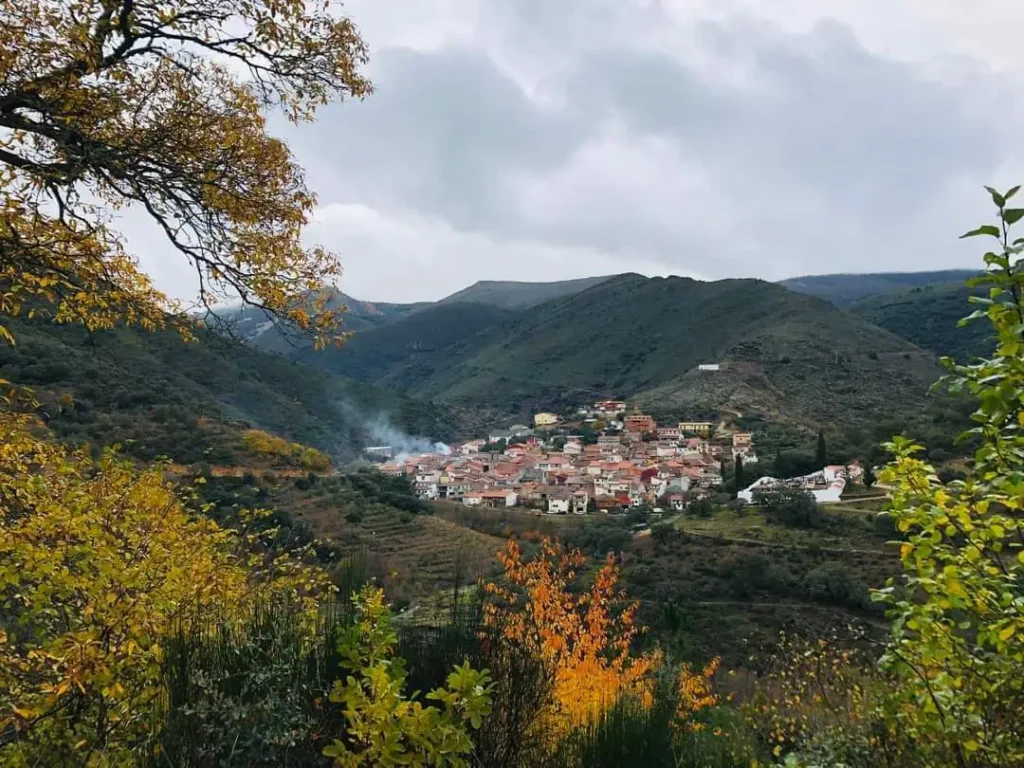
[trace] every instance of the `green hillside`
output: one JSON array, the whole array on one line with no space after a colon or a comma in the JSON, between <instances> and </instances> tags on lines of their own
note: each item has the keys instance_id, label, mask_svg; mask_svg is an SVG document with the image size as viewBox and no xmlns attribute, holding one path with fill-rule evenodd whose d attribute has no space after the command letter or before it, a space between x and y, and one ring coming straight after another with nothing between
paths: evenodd
<instances>
[{"instance_id":1,"label":"green hillside","mask_svg":"<svg viewBox=\"0 0 1024 768\"><path fill-rule=\"evenodd\" d=\"M447 441L457 436L462 417L449 408L410 399L405 396L203 334L199 343L186 344L174 333L142 333L124 329L90 334L81 328L18 320L9 322L17 340L15 348L0 344L0 377L33 388L45 407L51 428L64 439L101 445L123 443L130 454L146 459L164 454L184 463L199 461L228 461L237 446L239 427L255 426L328 451L339 461L354 458L368 438L366 422L385 415L398 430ZM71 394L73 405L59 405L62 394Z\"/></svg>"},{"instance_id":2,"label":"green hillside","mask_svg":"<svg viewBox=\"0 0 1024 768\"><path fill-rule=\"evenodd\" d=\"M225 307L206 317L209 324L220 331L226 331L237 338L246 340L262 350L290 354L296 349L309 346L309 339L292 330L287 330L261 310L251 307ZM367 331L430 304L402 304L362 301L335 290L328 303L328 307L339 309L344 307L343 330L353 332Z\"/></svg>"},{"instance_id":3,"label":"green hillside","mask_svg":"<svg viewBox=\"0 0 1024 768\"><path fill-rule=\"evenodd\" d=\"M923 286L900 292L863 299L852 306L849 310L866 320L902 336L917 345L943 356L951 356L962 363L974 357L989 355L993 346L989 325L983 321L969 323L963 328L957 328L957 322L972 310L967 301L972 291L960 282Z\"/></svg>"},{"instance_id":4,"label":"green hillside","mask_svg":"<svg viewBox=\"0 0 1024 768\"><path fill-rule=\"evenodd\" d=\"M944 270L940 271L893 273L815 275L792 278L778 282L791 290L816 296L827 300L839 306L847 306L865 298L898 292L913 288L936 283L961 283L977 273L972 270Z\"/></svg>"},{"instance_id":5,"label":"green hillside","mask_svg":"<svg viewBox=\"0 0 1024 768\"><path fill-rule=\"evenodd\" d=\"M292 357L333 372L403 390L415 390L421 382L440 375L465 355L465 348L472 348L477 336L491 327L515 317L517 312L496 306L474 303L453 303L432 305L371 329L359 332L340 349L314 351L308 346L291 350Z\"/></svg>"},{"instance_id":6,"label":"green hillside","mask_svg":"<svg viewBox=\"0 0 1024 768\"><path fill-rule=\"evenodd\" d=\"M508 309L526 309L560 297L573 295L609 279L606 275L564 281L548 282L480 281L445 298L440 300L438 304L475 302Z\"/></svg>"},{"instance_id":7,"label":"green hillside","mask_svg":"<svg viewBox=\"0 0 1024 768\"><path fill-rule=\"evenodd\" d=\"M597 396L627 396L663 411L755 411L792 424L809 427L821 423L859 423L897 410L919 407L938 371L933 356L892 334L822 301L756 279L701 282L679 277L655 278L626 274L593 287L582 293L550 302L478 335L464 356L417 382L407 382L408 392L455 402L482 403L521 413L536 407L559 407ZM723 370L712 373L696 370L701 363L720 363Z\"/></svg>"}]
</instances>

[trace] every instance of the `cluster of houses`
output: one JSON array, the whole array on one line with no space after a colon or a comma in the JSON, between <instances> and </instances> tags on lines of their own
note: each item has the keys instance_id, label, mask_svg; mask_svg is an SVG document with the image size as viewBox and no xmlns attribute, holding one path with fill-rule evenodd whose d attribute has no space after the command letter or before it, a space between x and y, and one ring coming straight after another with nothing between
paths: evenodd
<instances>
[{"instance_id":1,"label":"cluster of houses","mask_svg":"<svg viewBox=\"0 0 1024 768\"><path fill-rule=\"evenodd\" d=\"M627 415L625 402L603 401L581 410L575 423L598 426L588 430L586 438L558 426L562 420L554 414L536 414L533 428L520 424L451 447L450 453L422 453L381 464L381 472L411 476L417 495L427 500L442 499L473 506L500 508L525 506L552 514L584 514L590 511L619 512L634 508L663 505L681 510L688 494L704 492L721 484L721 464L740 456L749 464L757 461L750 432L717 432L714 422L688 421L666 426L658 425L652 416L635 412Z\"/></svg>"}]
</instances>

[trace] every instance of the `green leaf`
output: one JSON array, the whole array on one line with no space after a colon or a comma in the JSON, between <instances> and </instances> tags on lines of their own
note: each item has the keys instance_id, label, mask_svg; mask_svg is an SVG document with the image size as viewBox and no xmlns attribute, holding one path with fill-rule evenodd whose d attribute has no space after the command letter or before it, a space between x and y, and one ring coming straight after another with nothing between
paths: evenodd
<instances>
[{"instance_id":1,"label":"green leaf","mask_svg":"<svg viewBox=\"0 0 1024 768\"><path fill-rule=\"evenodd\" d=\"M960 239L983 235L987 235L999 238L1001 234L999 228L993 225L983 225L975 229L967 232L960 236Z\"/></svg>"},{"instance_id":2,"label":"green leaf","mask_svg":"<svg viewBox=\"0 0 1024 768\"><path fill-rule=\"evenodd\" d=\"M1010 209L1005 209L1002 214L1002 218L1008 225L1012 225L1024 217L1024 208L1014 208Z\"/></svg>"},{"instance_id":3,"label":"green leaf","mask_svg":"<svg viewBox=\"0 0 1024 768\"><path fill-rule=\"evenodd\" d=\"M1020 188L1020 185L1017 185L1008 190L1003 196L1005 201L1009 201L1017 192Z\"/></svg>"},{"instance_id":4,"label":"green leaf","mask_svg":"<svg viewBox=\"0 0 1024 768\"><path fill-rule=\"evenodd\" d=\"M992 187L990 186L985 186L985 188L990 194L994 203L1001 208L1005 205L1005 197Z\"/></svg>"}]
</instances>

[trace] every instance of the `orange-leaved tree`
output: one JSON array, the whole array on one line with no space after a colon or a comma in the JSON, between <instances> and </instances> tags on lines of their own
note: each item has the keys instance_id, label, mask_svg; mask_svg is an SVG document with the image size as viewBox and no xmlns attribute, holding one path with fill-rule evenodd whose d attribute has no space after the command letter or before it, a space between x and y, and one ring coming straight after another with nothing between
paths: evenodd
<instances>
[{"instance_id":1,"label":"orange-leaved tree","mask_svg":"<svg viewBox=\"0 0 1024 768\"><path fill-rule=\"evenodd\" d=\"M258 306L314 334L320 344L337 335L337 320L322 289L340 270L336 257L322 249L303 246L300 233L316 203L285 143L265 132L265 109L280 108L291 121L309 120L318 106L346 96L363 97L371 87L359 70L366 60L366 48L350 20L333 15L327 0L0 0L0 314L47 313L60 322L80 322L95 330L126 320L150 329L166 324L166 312L181 310L152 286L114 225L113 212L133 208L150 219L167 242L194 267L202 305L227 296ZM0 339L14 340L1 324Z\"/></svg>"},{"instance_id":2,"label":"orange-leaved tree","mask_svg":"<svg viewBox=\"0 0 1024 768\"><path fill-rule=\"evenodd\" d=\"M486 607L485 623L507 640L529 649L546 664L553 692L548 704L534 722L554 742L574 727L592 723L627 695L649 707L653 692L653 674L662 660L659 653L634 654L633 641L642 630L635 621L639 603L627 601L625 593L618 588L618 568L612 554L596 572L588 589L573 589L586 558L577 550L566 551L560 544L545 537L536 558L525 562L516 540L511 540L499 555L507 583L488 583L485 588L493 598Z\"/></svg>"}]
</instances>

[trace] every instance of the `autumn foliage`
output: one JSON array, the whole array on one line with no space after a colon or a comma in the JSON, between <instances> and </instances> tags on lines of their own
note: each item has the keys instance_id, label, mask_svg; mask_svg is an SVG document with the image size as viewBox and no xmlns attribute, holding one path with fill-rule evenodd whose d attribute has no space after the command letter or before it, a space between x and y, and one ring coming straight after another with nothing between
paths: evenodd
<instances>
[{"instance_id":1,"label":"autumn foliage","mask_svg":"<svg viewBox=\"0 0 1024 768\"><path fill-rule=\"evenodd\" d=\"M702 669L694 670L690 664L684 664L680 667L677 695L676 722L682 726L694 731L704 730L705 725L696 719L701 712L718 705L719 697L713 687L712 680L720 665L720 658L715 657Z\"/></svg>"},{"instance_id":2,"label":"autumn foliage","mask_svg":"<svg viewBox=\"0 0 1024 768\"><path fill-rule=\"evenodd\" d=\"M267 457L289 464L293 464L312 471L325 471L329 469L331 464L330 457L317 449L297 443L290 442L285 439L258 429L249 429L242 434L242 443L246 450L259 457Z\"/></svg>"},{"instance_id":3,"label":"autumn foliage","mask_svg":"<svg viewBox=\"0 0 1024 768\"><path fill-rule=\"evenodd\" d=\"M653 690L653 674L662 659L659 653L633 654L632 645L641 630L636 623L637 602L627 602L618 585L618 568L612 555L594 575L590 588L578 589L576 582L585 561L579 550L567 551L559 544L545 537L536 558L525 562L518 544L512 539L499 555L507 584L489 583L485 589L495 598L486 608L487 626L500 631L505 640L530 649L546 663L552 686L550 702L534 723L556 739L575 727L591 723L628 695L649 706Z\"/></svg>"},{"instance_id":4,"label":"autumn foliage","mask_svg":"<svg viewBox=\"0 0 1024 768\"><path fill-rule=\"evenodd\" d=\"M99 755L116 762L144 741L151 727L150 712L160 694L161 641L171 629L203 613L230 618L260 589L285 590L310 595L325 589L325 579L284 555L267 556L258 549L258 536L221 529L208 518L191 516L157 467L142 471L109 453L96 463L83 452L73 452L38 437L30 417L5 413L0 416L0 751L6 760L16 755L29 761L76 754L83 765Z\"/></svg>"},{"instance_id":5,"label":"autumn foliage","mask_svg":"<svg viewBox=\"0 0 1024 768\"><path fill-rule=\"evenodd\" d=\"M114 224L113 212L131 207L152 222L159 235L194 271L201 305L209 306L219 298L242 299L326 340L336 333L336 320L321 289L341 272L335 255L302 244L301 233L317 201L284 142L266 133L266 112L277 107L292 121L308 120L327 101L367 95L371 85L359 72L368 55L352 21L334 14L325 0L0 0L0 257L0 314L43 313L60 322L79 322L94 330L127 321L148 328L160 327L181 308L155 289ZM179 313L180 327L188 334L188 321ZM0 324L0 340L12 338Z\"/></svg>"}]
</instances>

